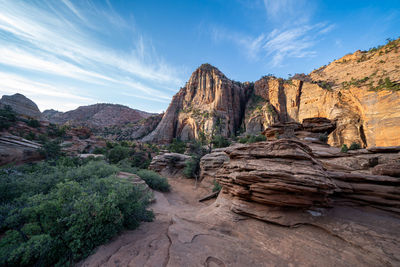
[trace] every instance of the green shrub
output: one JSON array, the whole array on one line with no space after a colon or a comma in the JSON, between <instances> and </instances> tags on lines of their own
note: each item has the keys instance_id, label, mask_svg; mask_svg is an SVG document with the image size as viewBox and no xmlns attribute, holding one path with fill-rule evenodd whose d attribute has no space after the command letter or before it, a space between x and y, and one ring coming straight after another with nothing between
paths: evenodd
<instances>
[{"instance_id":1,"label":"green shrub","mask_svg":"<svg viewBox=\"0 0 400 267\"><path fill-rule=\"evenodd\" d=\"M115 164L124 159L129 157L129 149L128 147L124 147L120 145L117 145L112 148L112 149L108 151L107 156L108 161L113 164Z\"/></svg>"},{"instance_id":2,"label":"green shrub","mask_svg":"<svg viewBox=\"0 0 400 267\"><path fill-rule=\"evenodd\" d=\"M222 186L215 180L213 180L213 187L212 192L219 192L222 188Z\"/></svg>"},{"instance_id":3,"label":"green shrub","mask_svg":"<svg viewBox=\"0 0 400 267\"><path fill-rule=\"evenodd\" d=\"M257 135L248 135L245 137L243 137L239 138L239 142L244 144L245 143L253 143L257 142L266 141L266 136L265 136L261 134Z\"/></svg>"},{"instance_id":4,"label":"green shrub","mask_svg":"<svg viewBox=\"0 0 400 267\"><path fill-rule=\"evenodd\" d=\"M107 151L105 147L95 147L94 151L93 149L93 154L106 154Z\"/></svg>"},{"instance_id":5,"label":"green shrub","mask_svg":"<svg viewBox=\"0 0 400 267\"><path fill-rule=\"evenodd\" d=\"M219 148L228 147L230 145L230 141L226 138L221 135L215 135L213 138L212 143L215 148Z\"/></svg>"},{"instance_id":6,"label":"green shrub","mask_svg":"<svg viewBox=\"0 0 400 267\"><path fill-rule=\"evenodd\" d=\"M51 141L45 141L42 145L42 146L39 150L40 154L45 157L46 160L49 160L56 159L63 155L62 151L61 153L61 148L60 143L58 140L55 140Z\"/></svg>"},{"instance_id":7,"label":"green shrub","mask_svg":"<svg viewBox=\"0 0 400 267\"><path fill-rule=\"evenodd\" d=\"M47 135L52 138L55 138L64 137L66 133L66 127L60 127L54 124L50 124L47 128Z\"/></svg>"},{"instance_id":8,"label":"green shrub","mask_svg":"<svg viewBox=\"0 0 400 267\"><path fill-rule=\"evenodd\" d=\"M95 247L104 243L124 229L133 229L138 226L141 221L148 221L153 219L152 212L145 210L150 196L140 188L125 180L117 178L113 175L118 169L101 161L91 161L79 167L71 167L81 160L67 160L54 166L46 162L30 165L25 165L0 173L1 182L0 187L0 228L5 234L0 241L0 266L37 266L70 265L88 256ZM9 192L6 196L2 192Z\"/></svg>"},{"instance_id":9,"label":"green shrub","mask_svg":"<svg viewBox=\"0 0 400 267\"><path fill-rule=\"evenodd\" d=\"M346 144L343 144L341 148L341 152L346 153L347 153L349 149L348 148Z\"/></svg>"},{"instance_id":10,"label":"green shrub","mask_svg":"<svg viewBox=\"0 0 400 267\"><path fill-rule=\"evenodd\" d=\"M146 170L142 169L137 172L137 175L141 177L148 185L152 189L164 192L168 192L170 190L170 186L167 179L163 177L162 177L155 172L150 170Z\"/></svg>"},{"instance_id":11,"label":"green shrub","mask_svg":"<svg viewBox=\"0 0 400 267\"><path fill-rule=\"evenodd\" d=\"M181 154L185 152L186 148L186 143L178 139L174 138L171 144L169 145L168 149L170 152L177 153L181 153Z\"/></svg>"},{"instance_id":12,"label":"green shrub","mask_svg":"<svg viewBox=\"0 0 400 267\"><path fill-rule=\"evenodd\" d=\"M12 109L12 108L8 105L3 108L0 109L0 131L6 129L7 129L16 122L16 114Z\"/></svg>"},{"instance_id":13,"label":"green shrub","mask_svg":"<svg viewBox=\"0 0 400 267\"><path fill-rule=\"evenodd\" d=\"M40 126L40 122L38 120L34 119L29 119L27 123L27 125L34 128L38 128Z\"/></svg>"},{"instance_id":14,"label":"green shrub","mask_svg":"<svg viewBox=\"0 0 400 267\"><path fill-rule=\"evenodd\" d=\"M361 145L358 143L354 142L350 145L349 150L356 150L361 149Z\"/></svg>"},{"instance_id":15,"label":"green shrub","mask_svg":"<svg viewBox=\"0 0 400 267\"><path fill-rule=\"evenodd\" d=\"M197 178L199 174L200 168L200 157L197 155L192 155L190 159L185 162L186 165L183 171L183 174L188 178Z\"/></svg>"}]
</instances>

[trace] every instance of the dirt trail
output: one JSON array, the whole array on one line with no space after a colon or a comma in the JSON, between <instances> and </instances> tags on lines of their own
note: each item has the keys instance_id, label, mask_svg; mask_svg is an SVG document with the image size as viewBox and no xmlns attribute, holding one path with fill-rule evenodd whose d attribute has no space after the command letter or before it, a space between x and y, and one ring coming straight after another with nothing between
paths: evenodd
<instances>
[{"instance_id":1,"label":"dirt trail","mask_svg":"<svg viewBox=\"0 0 400 267\"><path fill-rule=\"evenodd\" d=\"M211 192L211 185L201 185L195 189L193 180L181 179L169 179L172 189L170 193L155 192L156 202L150 206L156 216L154 222L144 223L136 230L124 232L107 244L100 247L89 257L77 265L80 266L350 266L400 266L399 243L399 221L384 213L366 212L354 208L344 207L336 208L319 223L292 228L270 224L238 215L229 210L230 202L228 197L220 194L217 200L212 200L201 204L197 200Z\"/></svg>"}]
</instances>

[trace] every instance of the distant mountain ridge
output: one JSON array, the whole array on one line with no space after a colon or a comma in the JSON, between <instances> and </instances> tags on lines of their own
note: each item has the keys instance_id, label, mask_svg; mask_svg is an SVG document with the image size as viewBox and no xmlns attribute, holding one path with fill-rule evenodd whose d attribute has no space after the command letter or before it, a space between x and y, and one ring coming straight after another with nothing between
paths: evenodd
<instances>
[{"instance_id":1,"label":"distant mountain ridge","mask_svg":"<svg viewBox=\"0 0 400 267\"><path fill-rule=\"evenodd\" d=\"M64 124L88 126L94 128L101 128L113 126L119 126L131 123L135 123L143 119L145 119L155 114L142 111L136 109L132 109L126 106L115 104L100 103L91 105L78 107L77 109L65 112L60 112L52 109L50 110L46 110L41 114L52 123L59 124Z\"/></svg>"}]
</instances>

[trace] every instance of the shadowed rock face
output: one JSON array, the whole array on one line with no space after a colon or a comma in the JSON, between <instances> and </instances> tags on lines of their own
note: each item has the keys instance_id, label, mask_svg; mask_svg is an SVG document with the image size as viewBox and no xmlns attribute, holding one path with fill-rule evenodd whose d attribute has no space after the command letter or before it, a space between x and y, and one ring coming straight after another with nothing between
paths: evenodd
<instances>
[{"instance_id":1,"label":"shadowed rock face","mask_svg":"<svg viewBox=\"0 0 400 267\"><path fill-rule=\"evenodd\" d=\"M21 115L26 117L33 118L38 120L42 119L42 115L36 104L31 100L24 96L24 95L18 93L10 96L4 95L3 95L0 101L0 106L3 107L7 105L11 107L18 115Z\"/></svg>"},{"instance_id":2,"label":"shadowed rock face","mask_svg":"<svg viewBox=\"0 0 400 267\"><path fill-rule=\"evenodd\" d=\"M186 140L198 138L200 131L208 134L214 131L216 134L220 134L227 137L233 134L239 129L242 119L245 104L247 100L246 93L246 89L249 85L236 82L230 80L216 68L208 64L202 64L191 76L185 87L182 88L173 98L162 120L155 130L148 136L143 139L145 141L151 141L165 143L170 142L174 138L179 138Z\"/></svg>"}]
</instances>

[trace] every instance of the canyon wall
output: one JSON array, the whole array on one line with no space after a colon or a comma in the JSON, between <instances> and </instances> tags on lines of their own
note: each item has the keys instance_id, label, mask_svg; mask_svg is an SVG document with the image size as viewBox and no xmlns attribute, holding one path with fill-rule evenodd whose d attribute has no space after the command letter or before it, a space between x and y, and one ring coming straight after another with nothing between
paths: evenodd
<instances>
[{"instance_id":1,"label":"canyon wall","mask_svg":"<svg viewBox=\"0 0 400 267\"><path fill-rule=\"evenodd\" d=\"M357 143L364 147L400 145L400 135L397 134L400 128L400 40L394 40L386 45L369 51L357 51L318 69L308 75L298 74L287 80L266 75L254 83L247 82L243 83L230 80L216 68L208 64L204 64L193 73L188 82L174 97L168 109L156 130L142 140L167 143L175 137L184 140L197 139L201 133L210 134L218 134L229 137L243 130L248 134L258 134L275 123L294 122L302 123L304 119L319 117L326 118L336 123L336 129L329 134L328 143L334 146Z\"/></svg>"}]
</instances>

